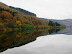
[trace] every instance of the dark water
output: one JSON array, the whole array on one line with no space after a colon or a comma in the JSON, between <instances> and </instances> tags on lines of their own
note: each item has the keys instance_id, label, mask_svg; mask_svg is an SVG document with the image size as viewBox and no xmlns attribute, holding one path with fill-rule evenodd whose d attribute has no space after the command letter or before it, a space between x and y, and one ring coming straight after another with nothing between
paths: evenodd
<instances>
[{"instance_id":1,"label":"dark water","mask_svg":"<svg viewBox=\"0 0 72 54\"><path fill-rule=\"evenodd\" d=\"M71 30L72 28L67 28L63 29L41 29L32 31L26 30L28 31L22 31L10 32L6 33L0 32L0 54L72 54L72 34Z\"/></svg>"}]
</instances>

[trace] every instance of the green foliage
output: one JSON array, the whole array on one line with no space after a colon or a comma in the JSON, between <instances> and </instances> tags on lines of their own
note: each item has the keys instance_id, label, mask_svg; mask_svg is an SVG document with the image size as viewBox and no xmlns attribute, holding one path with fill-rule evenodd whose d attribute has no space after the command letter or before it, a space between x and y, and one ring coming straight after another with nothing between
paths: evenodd
<instances>
[{"instance_id":1,"label":"green foliage","mask_svg":"<svg viewBox=\"0 0 72 54\"><path fill-rule=\"evenodd\" d=\"M4 26L1 22L0 25L0 31L3 30Z\"/></svg>"},{"instance_id":2,"label":"green foliage","mask_svg":"<svg viewBox=\"0 0 72 54\"><path fill-rule=\"evenodd\" d=\"M52 26L54 25L52 21L49 21L49 24L47 25Z\"/></svg>"},{"instance_id":3,"label":"green foliage","mask_svg":"<svg viewBox=\"0 0 72 54\"><path fill-rule=\"evenodd\" d=\"M56 22L55 21L56 26L62 26Z\"/></svg>"},{"instance_id":4,"label":"green foliage","mask_svg":"<svg viewBox=\"0 0 72 54\"><path fill-rule=\"evenodd\" d=\"M21 28L23 29L21 30L28 30L33 29L35 28L31 25L27 24L22 24Z\"/></svg>"},{"instance_id":5,"label":"green foliage","mask_svg":"<svg viewBox=\"0 0 72 54\"><path fill-rule=\"evenodd\" d=\"M13 24L14 28L21 28L15 23Z\"/></svg>"},{"instance_id":6,"label":"green foliage","mask_svg":"<svg viewBox=\"0 0 72 54\"><path fill-rule=\"evenodd\" d=\"M33 29L30 29L26 30L21 30L22 33L29 33L33 31Z\"/></svg>"}]
</instances>

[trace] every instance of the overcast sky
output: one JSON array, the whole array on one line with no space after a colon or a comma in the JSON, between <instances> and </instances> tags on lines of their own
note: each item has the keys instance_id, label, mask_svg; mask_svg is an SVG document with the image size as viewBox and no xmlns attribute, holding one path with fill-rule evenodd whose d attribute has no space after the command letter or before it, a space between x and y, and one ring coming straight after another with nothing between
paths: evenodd
<instances>
[{"instance_id":1,"label":"overcast sky","mask_svg":"<svg viewBox=\"0 0 72 54\"><path fill-rule=\"evenodd\" d=\"M0 2L2 2L10 6L19 7L23 9L27 10L36 14L37 14L37 17L39 17L51 19L68 19L66 18L72 19L72 0L0 0Z\"/></svg>"}]
</instances>

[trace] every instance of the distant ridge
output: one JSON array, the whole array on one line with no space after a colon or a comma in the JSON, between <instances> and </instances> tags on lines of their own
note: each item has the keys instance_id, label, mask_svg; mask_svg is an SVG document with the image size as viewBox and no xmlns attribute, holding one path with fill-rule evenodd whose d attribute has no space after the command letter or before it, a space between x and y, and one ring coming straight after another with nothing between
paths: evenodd
<instances>
[{"instance_id":1,"label":"distant ridge","mask_svg":"<svg viewBox=\"0 0 72 54\"><path fill-rule=\"evenodd\" d=\"M20 8L16 8L11 6L8 6L11 8L17 10L21 12L25 15L34 16L36 17L36 14L33 13L26 10Z\"/></svg>"},{"instance_id":2,"label":"distant ridge","mask_svg":"<svg viewBox=\"0 0 72 54\"><path fill-rule=\"evenodd\" d=\"M68 27L72 27L72 19L68 19L60 20L51 19L41 18L42 19L48 20L49 22L49 20L55 22L56 22L60 24L66 25Z\"/></svg>"}]
</instances>

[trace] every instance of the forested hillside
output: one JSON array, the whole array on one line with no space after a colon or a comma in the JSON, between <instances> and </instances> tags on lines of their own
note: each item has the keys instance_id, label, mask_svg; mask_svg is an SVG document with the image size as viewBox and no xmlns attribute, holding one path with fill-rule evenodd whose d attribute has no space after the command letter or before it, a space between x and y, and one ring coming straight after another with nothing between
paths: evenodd
<instances>
[{"instance_id":1,"label":"forested hillside","mask_svg":"<svg viewBox=\"0 0 72 54\"><path fill-rule=\"evenodd\" d=\"M23 14L24 13L21 11L23 11L25 10L20 11L22 10L19 9L19 12L17 9L11 8L8 6L2 3L0 5L0 30L8 31L8 30L12 31L13 30L22 30L20 29L24 30L37 28L36 29L42 28L40 29L44 28L45 29L46 28L58 26L62 26L60 24L50 21L49 21L42 19L38 18L34 16Z\"/></svg>"},{"instance_id":2,"label":"forested hillside","mask_svg":"<svg viewBox=\"0 0 72 54\"><path fill-rule=\"evenodd\" d=\"M26 10L20 8L16 8L11 6L8 6L11 8L17 10L21 12L25 15L34 16L36 17L36 14L30 12Z\"/></svg>"}]
</instances>

